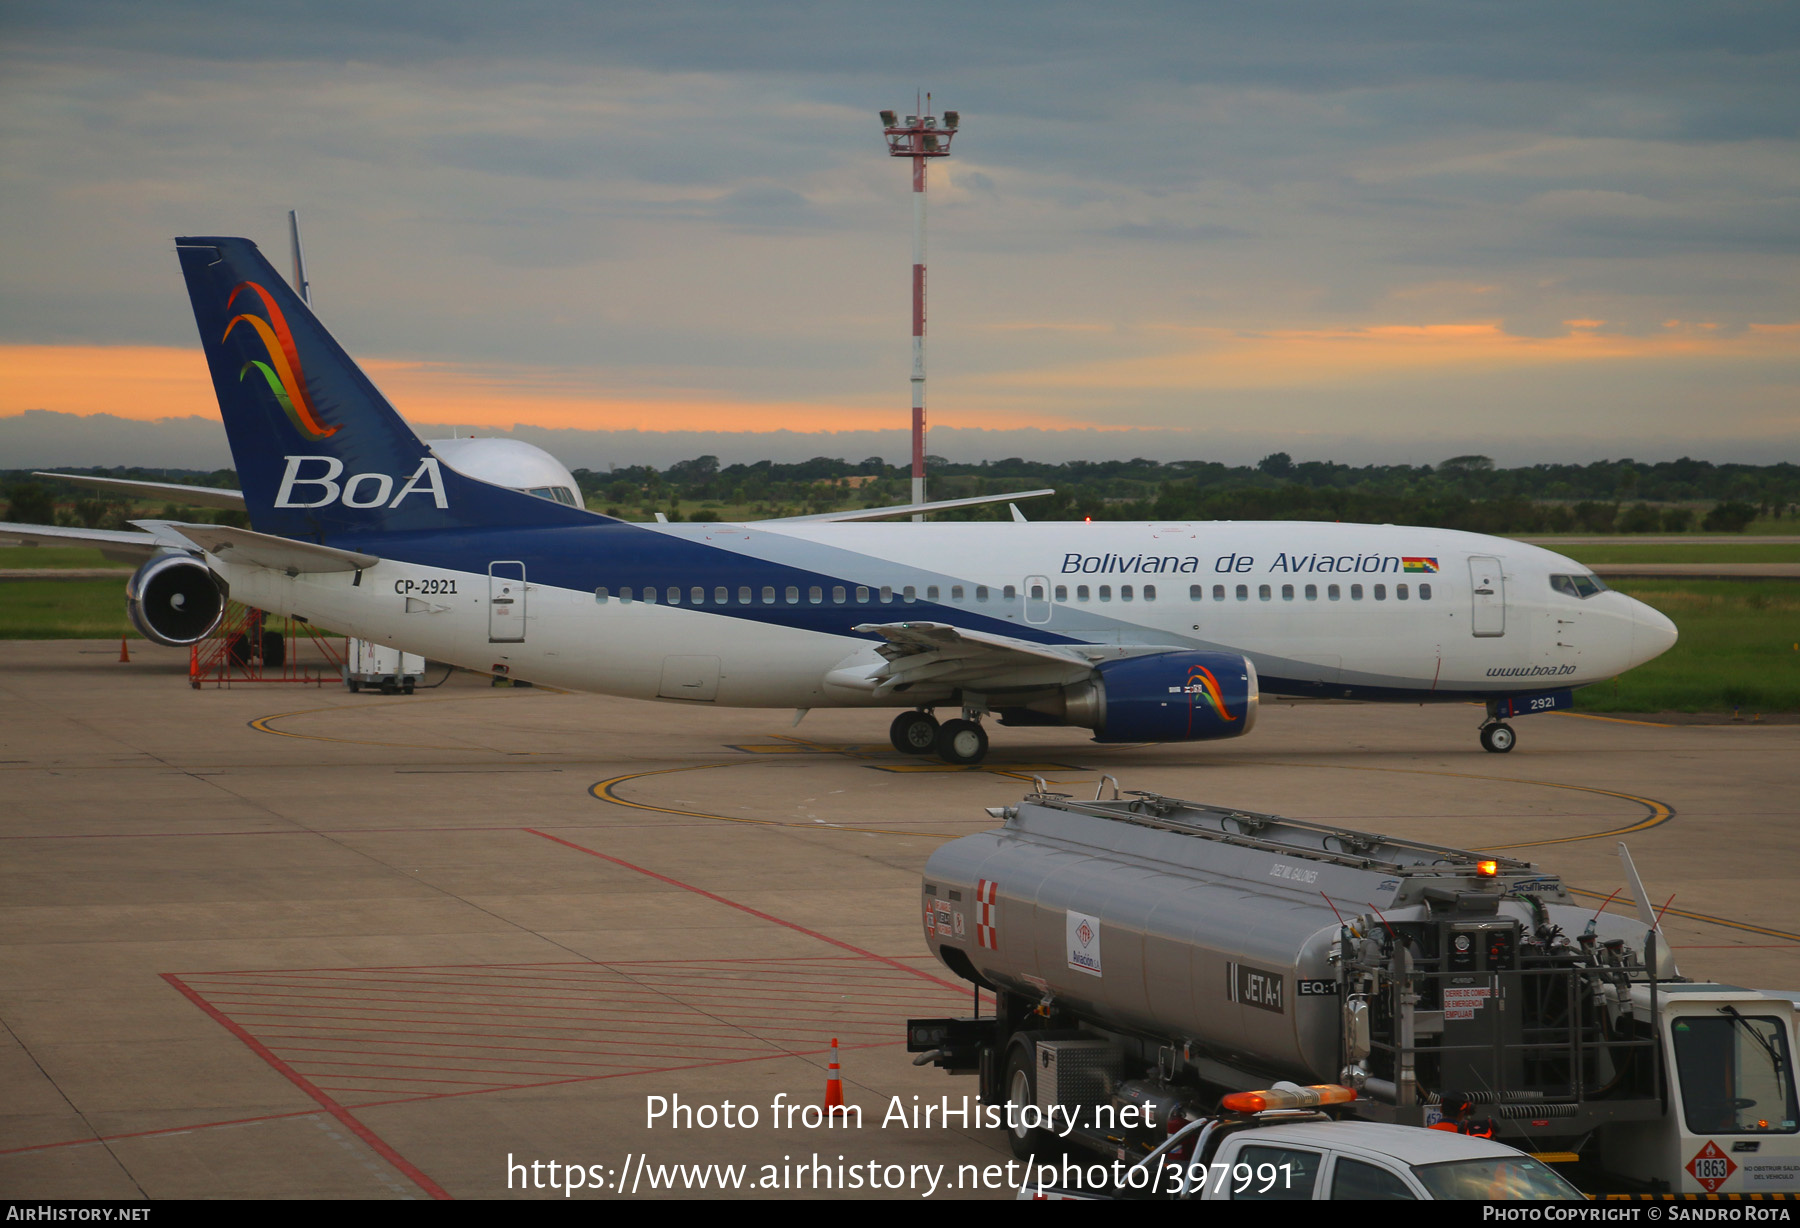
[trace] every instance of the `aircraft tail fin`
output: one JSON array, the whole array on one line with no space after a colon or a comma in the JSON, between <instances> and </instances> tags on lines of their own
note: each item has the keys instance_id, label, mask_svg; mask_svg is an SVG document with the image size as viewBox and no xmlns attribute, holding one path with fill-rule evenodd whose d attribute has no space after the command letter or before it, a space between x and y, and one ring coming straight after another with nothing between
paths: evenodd
<instances>
[{"instance_id":1,"label":"aircraft tail fin","mask_svg":"<svg viewBox=\"0 0 1800 1228\"><path fill-rule=\"evenodd\" d=\"M252 524L257 531L289 537L319 539L343 534L592 523L595 514L463 476L437 459L252 242L233 237L189 237L175 242Z\"/></svg>"}]
</instances>

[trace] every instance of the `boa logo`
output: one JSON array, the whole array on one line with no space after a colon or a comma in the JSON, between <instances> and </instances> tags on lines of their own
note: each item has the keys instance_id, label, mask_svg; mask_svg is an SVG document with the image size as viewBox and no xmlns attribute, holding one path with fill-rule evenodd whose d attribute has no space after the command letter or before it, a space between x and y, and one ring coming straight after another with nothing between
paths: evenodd
<instances>
[{"instance_id":1,"label":"boa logo","mask_svg":"<svg viewBox=\"0 0 1800 1228\"><path fill-rule=\"evenodd\" d=\"M286 467L275 501L276 508L293 509L317 508L335 503L351 509L398 508L404 499L412 495L430 495L437 509L446 509L448 504L438 459L429 457L421 458L419 466L395 495L395 477L382 473L360 473L340 482L344 469L343 461L331 456L290 456L285 457ZM302 476L302 466L325 466L314 476ZM309 500L296 500L300 488L307 488L304 493L318 496Z\"/></svg>"}]
</instances>

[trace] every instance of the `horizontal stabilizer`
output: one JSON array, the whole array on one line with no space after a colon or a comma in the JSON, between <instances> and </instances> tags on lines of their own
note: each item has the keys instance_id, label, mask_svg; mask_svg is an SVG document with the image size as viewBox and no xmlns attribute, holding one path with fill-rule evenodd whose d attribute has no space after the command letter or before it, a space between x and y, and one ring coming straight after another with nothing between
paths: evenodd
<instances>
[{"instance_id":1,"label":"horizontal stabilizer","mask_svg":"<svg viewBox=\"0 0 1800 1228\"><path fill-rule=\"evenodd\" d=\"M263 567L290 574L355 571L374 566L382 560L377 556L274 536L228 526L158 522L135 522L166 527L201 549L227 562Z\"/></svg>"},{"instance_id":2,"label":"horizontal stabilizer","mask_svg":"<svg viewBox=\"0 0 1800 1228\"><path fill-rule=\"evenodd\" d=\"M62 473L35 471L33 476L69 482L105 492L166 500L184 505L242 510L247 505L241 492L229 489Z\"/></svg>"},{"instance_id":3,"label":"horizontal stabilizer","mask_svg":"<svg viewBox=\"0 0 1800 1228\"><path fill-rule=\"evenodd\" d=\"M186 543L149 532L121 530L105 530L5 523L0 525L0 538L14 538L43 545L96 547L114 557L138 554L146 558L165 548L186 549Z\"/></svg>"},{"instance_id":4,"label":"horizontal stabilizer","mask_svg":"<svg viewBox=\"0 0 1800 1228\"><path fill-rule=\"evenodd\" d=\"M866 509L850 509L842 511L762 520L749 522L760 525L865 521L882 519L1053 495L1055 489L1041 489L1032 491L980 496L915 504L908 504Z\"/></svg>"}]
</instances>

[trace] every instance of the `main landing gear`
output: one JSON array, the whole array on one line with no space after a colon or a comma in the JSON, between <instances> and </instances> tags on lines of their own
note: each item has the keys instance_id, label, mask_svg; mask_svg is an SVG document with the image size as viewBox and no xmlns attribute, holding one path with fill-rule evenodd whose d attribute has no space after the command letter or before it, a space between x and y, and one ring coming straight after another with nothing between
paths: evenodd
<instances>
[{"instance_id":1,"label":"main landing gear","mask_svg":"<svg viewBox=\"0 0 1800 1228\"><path fill-rule=\"evenodd\" d=\"M935 753L947 763L960 766L978 764L987 754L989 742L982 726L974 719L954 719L941 724L926 710L905 711L895 718L890 728L890 743L901 753L917 755Z\"/></svg>"},{"instance_id":2,"label":"main landing gear","mask_svg":"<svg viewBox=\"0 0 1800 1228\"><path fill-rule=\"evenodd\" d=\"M1483 724L1480 729L1480 744L1485 751L1492 753L1506 753L1512 750L1516 742L1516 733L1509 724L1496 720Z\"/></svg>"}]
</instances>

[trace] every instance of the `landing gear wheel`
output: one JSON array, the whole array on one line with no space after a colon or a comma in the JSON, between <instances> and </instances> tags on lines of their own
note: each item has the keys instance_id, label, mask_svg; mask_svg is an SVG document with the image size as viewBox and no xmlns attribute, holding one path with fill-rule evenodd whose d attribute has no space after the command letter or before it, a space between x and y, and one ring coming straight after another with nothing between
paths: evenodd
<instances>
[{"instance_id":1,"label":"landing gear wheel","mask_svg":"<svg viewBox=\"0 0 1800 1228\"><path fill-rule=\"evenodd\" d=\"M1510 725L1502 721L1482 726L1480 733L1480 741L1483 749L1491 753L1506 753L1512 750L1516 742L1516 734Z\"/></svg>"},{"instance_id":2,"label":"landing gear wheel","mask_svg":"<svg viewBox=\"0 0 1800 1228\"><path fill-rule=\"evenodd\" d=\"M940 727L938 721L928 713L914 710L903 712L895 718L890 727L890 742L896 750L904 754L922 755L931 753L936 747Z\"/></svg>"},{"instance_id":3,"label":"landing gear wheel","mask_svg":"<svg viewBox=\"0 0 1800 1228\"><path fill-rule=\"evenodd\" d=\"M944 722L939 728L936 743L937 755L946 762L955 765L972 765L980 762L986 755L988 748L988 738L981 726L976 722L960 719Z\"/></svg>"},{"instance_id":4,"label":"landing gear wheel","mask_svg":"<svg viewBox=\"0 0 1800 1228\"><path fill-rule=\"evenodd\" d=\"M1029 1128L1020 1123L1020 1110L1037 1105L1035 1066L1035 1051L1032 1046L1020 1044L1010 1047L1003 1086L1008 1107L1007 1119L1011 1124L1005 1126L1008 1143L1013 1155L1020 1160L1029 1160L1050 1150L1055 1138L1042 1128Z\"/></svg>"}]
</instances>

